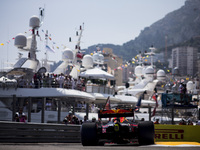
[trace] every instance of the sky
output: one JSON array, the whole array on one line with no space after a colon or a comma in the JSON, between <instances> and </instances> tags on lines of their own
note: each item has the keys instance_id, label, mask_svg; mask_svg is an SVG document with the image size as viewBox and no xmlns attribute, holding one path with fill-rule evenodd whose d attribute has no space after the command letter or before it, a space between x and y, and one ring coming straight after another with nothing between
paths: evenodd
<instances>
[{"instance_id":1,"label":"sky","mask_svg":"<svg viewBox=\"0 0 200 150\"><path fill-rule=\"evenodd\" d=\"M43 23L39 30L40 37L37 37L37 49L40 50L37 54L37 58L40 60L45 57L45 35L44 31L48 30L48 32L51 37L48 41L48 45L55 50L55 53L49 52L48 55L49 59L58 62L62 56L62 51L65 46L71 49L74 49L77 40L76 31L78 31L80 25L84 24L83 36L81 38L81 48L83 49L93 45L104 44L113 44L120 45L136 38L144 28L149 26L162 18L169 13L180 8L185 4L185 0L1 0L0 11L0 55L0 69L7 67L15 63L18 56L18 52L23 53L23 57L27 57L27 52L20 51L15 47L13 38L19 33L24 33L27 37L31 35L29 24L30 17L34 15L39 15L39 8L41 7L45 9ZM71 36L72 42L68 41Z\"/></svg>"}]
</instances>

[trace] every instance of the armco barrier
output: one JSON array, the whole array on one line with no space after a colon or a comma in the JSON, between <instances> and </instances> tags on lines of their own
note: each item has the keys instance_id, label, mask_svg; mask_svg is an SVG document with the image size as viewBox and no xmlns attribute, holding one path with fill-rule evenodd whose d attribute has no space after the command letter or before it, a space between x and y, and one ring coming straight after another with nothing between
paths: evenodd
<instances>
[{"instance_id":1,"label":"armco barrier","mask_svg":"<svg viewBox=\"0 0 200 150\"><path fill-rule=\"evenodd\" d=\"M196 142L200 142L200 126L186 125L155 125L155 140L158 141L185 141Z\"/></svg>"},{"instance_id":2,"label":"armco barrier","mask_svg":"<svg viewBox=\"0 0 200 150\"><path fill-rule=\"evenodd\" d=\"M60 143L80 143L80 125L74 125L54 124L44 124L30 123L10 122L6 122L0 121L0 143L49 143L53 142Z\"/></svg>"},{"instance_id":3,"label":"armco barrier","mask_svg":"<svg viewBox=\"0 0 200 150\"><path fill-rule=\"evenodd\" d=\"M46 124L30 123L8 122L0 121L0 143L49 143L53 142L60 143L79 143L80 141L80 125L75 125L53 124ZM163 141L181 141L200 142L200 126L182 125L155 125L155 138L156 142Z\"/></svg>"}]
</instances>

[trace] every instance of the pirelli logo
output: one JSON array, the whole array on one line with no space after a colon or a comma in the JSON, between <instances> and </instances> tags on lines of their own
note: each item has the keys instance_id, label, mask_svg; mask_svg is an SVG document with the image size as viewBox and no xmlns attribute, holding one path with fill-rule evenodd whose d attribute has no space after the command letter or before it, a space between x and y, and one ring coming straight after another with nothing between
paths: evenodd
<instances>
[{"instance_id":1,"label":"pirelli logo","mask_svg":"<svg viewBox=\"0 0 200 150\"><path fill-rule=\"evenodd\" d=\"M160 139L173 140L171 139L175 140L179 140L184 139L184 130L180 129L155 129L155 139Z\"/></svg>"}]
</instances>

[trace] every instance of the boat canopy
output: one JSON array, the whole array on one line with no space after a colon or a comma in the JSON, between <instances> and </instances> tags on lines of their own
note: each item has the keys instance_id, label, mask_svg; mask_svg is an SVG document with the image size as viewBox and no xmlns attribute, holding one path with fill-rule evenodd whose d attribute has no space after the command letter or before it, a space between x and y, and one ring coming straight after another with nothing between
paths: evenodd
<instances>
[{"instance_id":1,"label":"boat canopy","mask_svg":"<svg viewBox=\"0 0 200 150\"><path fill-rule=\"evenodd\" d=\"M67 98L65 99L71 98L75 98L73 99L79 101L81 100L86 102L91 101L95 101L95 97L88 93L76 90L71 89L55 88L42 88L36 89L32 88L16 88L18 89L14 89L6 90L0 89L0 97L13 97L11 96L16 95L16 97L46 97L63 98Z\"/></svg>"},{"instance_id":2,"label":"boat canopy","mask_svg":"<svg viewBox=\"0 0 200 150\"><path fill-rule=\"evenodd\" d=\"M82 77L84 77L90 79L97 79L101 78L106 79L114 80L114 76L112 74L108 74L110 73L104 71L99 68L92 68L94 69L89 69L83 72L81 72L79 76Z\"/></svg>"}]
</instances>

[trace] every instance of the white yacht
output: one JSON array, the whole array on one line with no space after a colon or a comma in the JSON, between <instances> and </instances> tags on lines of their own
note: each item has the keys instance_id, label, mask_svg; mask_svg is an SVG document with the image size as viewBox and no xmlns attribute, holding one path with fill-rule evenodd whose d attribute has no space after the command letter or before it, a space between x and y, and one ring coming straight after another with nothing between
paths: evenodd
<instances>
[{"instance_id":1,"label":"white yacht","mask_svg":"<svg viewBox=\"0 0 200 150\"><path fill-rule=\"evenodd\" d=\"M114 87L110 87L105 85L100 86L89 82L86 85L85 92L72 89L59 88L45 87L38 88L34 88L34 86L22 88L16 86L16 80L12 81L4 78L0 81L0 102L1 107L0 111L1 115L0 120L14 120L15 113L19 108L23 107L28 117L28 121L37 122L61 122L64 118L71 110L79 119L83 119L86 114L90 120L94 117L97 118L97 108L94 112L89 112L89 105L93 102L101 107L101 109L109 96L111 104L117 104L121 105L128 104L133 107L138 103L138 99L135 95L147 90L152 92L157 82L152 80L152 73L149 77L148 72L153 70L151 68L147 70L146 75L147 75L145 80L141 80L137 85L127 92L131 94L131 90L137 91L137 93L130 96L126 96L126 91L122 94L115 95L115 91ZM100 69L99 64L103 64L103 56L98 49L98 51L93 57L89 55L85 55L82 60L82 64L83 68L77 63L77 55L79 52L80 43L80 39L82 35L82 27L80 27L80 34L77 45L75 50L65 49L62 56L63 62L55 71L56 74L64 73L65 68L70 65L74 67L70 73L73 78L84 77L90 79L94 79L113 80L114 76ZM32 29L32 36L28 38L21 34L17 35L15 39L15 45L21 50L29 52L28 58L22 58L14 65L14 69L9 72L8 75L18 75L22 76L26 75L27 79L32 78L34 73L40 72L45 74L46 70L44 67L40 68L40 64L36 57L37 47L36 37L37 35L37 31L40 26L40 20L37 16L33 16L30 20L30 26ZM142 105L150 106L154 106L156 101L146 100L142 100ZM28 67L22 67L28 60L31 65ZM78 107L79 103L84 104L84 107ZM97 67L93 68L93 63L97 63Z\"/></svg>"}]
</instances>

